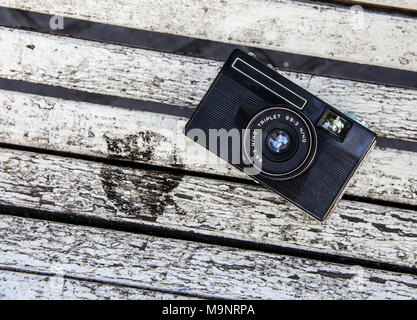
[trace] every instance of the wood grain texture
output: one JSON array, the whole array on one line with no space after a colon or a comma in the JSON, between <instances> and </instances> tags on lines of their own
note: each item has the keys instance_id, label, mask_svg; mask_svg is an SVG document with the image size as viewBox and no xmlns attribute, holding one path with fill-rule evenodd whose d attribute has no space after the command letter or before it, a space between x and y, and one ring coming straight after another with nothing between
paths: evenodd
<instances>
[{"instance_id":1,"label":"wood grain texture","mask_svg":"<svg viewBox=\"0 0 417 320\"><path fill-rule=\"evenodd\" d=\"M184 136L183 129L187 119L173 116L59 99L0 90L0 108L2 116L0 120L0 138L1 142L94 156L125 160L162 166L178 167L188 170L250 179L247 176ZM417 204L417 153L376 148L355 175L346 193L352 195L412 204Z\"/></svg>"},{"instance_id":2,"label":"wood grain texture","mask_svg":"<svg viewBox=\"0 0 417 320\"><path fill-rule=\"evenodd\" d=\"M120 286L112 284L81 280L64 278L63 276L50 276L19 272L4 270L0 270L0 300L47 300L51 299L56 300L105 300L110 299L115 300L124 299L138 299L142 300L155 299L161 300L166 299L190 299L190 297L168 293L133 288L125 286ZM59 265L51 265L51 270L55 272Z\"/></svg>"},{"instance_id":3,"label":"wood grain texture","mask_svg":"<svg viewBox=\"0 0 417 320\"><path fill-rule=\"evenodd\" d=\"M142 1L128 0L106 1L64 0L49 2L38 0L27 2L12 0L1 0L0 5L110 24L119 25L158 32L175 34L236 44L266 48L294 53L408 70L417 71L417 20L408 17L396 16L352 9L319 3L313 3L284 0L272 1L260 0L190 1L148 0Z\"/></svg>"},{"instance_id":4,"label":"wood grain texture","mask_svg":"<svg viewBox=\"0 0 417 320\"><path fill-rule=\"evenodd\" d=\"M107 44L5 28L0 28L0 36L2 43L0 50L0 76L7 78L51 85L97 93L158 102L192 108L196 107L222 66L222 62ZM365 119L380 136L417 141L417 90L392 87L332 78L287 72L280 73L325 101L344 112L351 111Z\"/></svg>"},{"instance_id":5,"label":"wood grain texture","mask_svg":"<svg viewBox=\"0 0 417 320\"><path fill-rule=\"evenodd\" d=\"M109 221L134 223L138 225L161 226L174 230L190 231L205 235L222 236L233 239L242 239L317 252L353 257L416 268L417 254L416 230L417 222L417 212L352 201L342 200L332 217L324 223L315 220L275 194L259 186L242 184L154 171L106 165L102 163L20 151L0 149L0 204L36 209L67 214L72 217L99 218Z\"/></svg>"},{"instance_id":6,"label":"wood grain texture","mask_svg":"<svg viewBox=\"0 0 417 320\"><path fill-rule=\"evenodd\" d=\"M63 224L2 215L0 219L0 233L1 237L0 266L22 268L29 271L48 272L58 264L63 275L83 277L91 280L108 281L122 285L139 286L149 289L155 288L209 297L281 299L377 299L415 299L417 295L417 276L324 262L293 257L171 239Z\"/></svg>"},{"instance_id":7,"label":"wood grain texture","mask_svg":"<svg viewBox=\"0 0 417 320\"><path fill-rule=\"evenodd\" d=\"M372 5L390 8L396 8L403 9L409 11L417 11L417 1L415 0L336 0L340 2L350 3L354 5L361 5L363 4Z\"/></svg>"}]
</instances>

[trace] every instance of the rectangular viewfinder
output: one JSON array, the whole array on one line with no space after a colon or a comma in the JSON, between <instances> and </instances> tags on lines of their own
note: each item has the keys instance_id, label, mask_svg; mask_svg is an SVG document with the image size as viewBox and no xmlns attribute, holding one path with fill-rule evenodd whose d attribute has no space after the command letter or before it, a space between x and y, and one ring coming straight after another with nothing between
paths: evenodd
<instances>
[{"instance_id":1,"label":"rectangular viewfinder","mask_svg":"<svg viewBox=\"0 0 417 320\"><path fill-rule=\"evenodd\" d=\"M286 101L292 105L302 110L307 102L307 100L297 94L270 77L239 58L236 58L232 65L233 68L246 76L263 87Z\"/></svg>"},{"instance_id":2,"label":"rectangular viewfinder","mask_svg":"<svg viewBox=\"0 0 417 320\"><path fill-rule=\"evenodd\" d=\"M317 125L324 129L337 138L342 141L344 140L349 131L352 126L352 122L344 118L338 114L334 112L329 109L327 109L323 114L320 119Z\"/></svg>"}]
</instances>

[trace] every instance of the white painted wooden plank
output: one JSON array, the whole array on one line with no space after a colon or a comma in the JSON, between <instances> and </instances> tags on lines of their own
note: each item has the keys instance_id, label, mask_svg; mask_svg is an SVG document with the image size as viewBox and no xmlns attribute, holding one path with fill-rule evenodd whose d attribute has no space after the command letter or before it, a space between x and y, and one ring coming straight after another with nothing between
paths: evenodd
<instances>
[{"instance_id":1,"label":"white painted wooden plank","mask_svg":"<svg viewBox=\"0 0 417 320\"><path fill-rule=\"evenodd\" d=\"M367 4L385 7L392 8L397 8L414 11L417 11L417 1L415 0L338 0L336 1L344 2L353 3L351 4L358 5Z\"/></svg>"},{"instance_id":2,"label":"white painted wooden plank","mask_svg":"<svg viewBox=\"0 0 417 320\"><path fill-rule=\"evenodd\" d=\"M172 229L197 232L201 234L219 236L235 239L242 239L318 252L347 256L411 267L416 267L417 255L416 229L417 223L417 211L386 207L353 201L342 200L332 217L324 223L315 220L275 194L259 186L227 182L211 179L169 174L162 172L106 165L102 163L6 149L0 149L0 204L56 212L85 217L97 217L111 221L135 223L139 225L162 226Z\"/></svg>"},{"instance_id":3,"label":"white painted wooden plank","mask_svg":"<svg viewBox=\"0 0 417 320\"><path fill-rule=\"evenodd\" d=\"M138 299L142 300L155 299L161 300L166 299L190 299L190 297L168 293L134 288L112 284L65 278L61 276L50 276L4 270L0 270L0 300L47 300L51 299L56 300L82 300L132 299ZM56 273L58 266L51 266L51 272ZM2 247L0 242L0 248Z\"/></svg>"},{"instance_id":4,"label":"white painted wooden plank","mask_svg":"<svg viewBox=\"0 0 417 320\"><path fill-rule=\"evenodd\" d=\"M0 234L2 238L0 256L0 266L22 268L29 271L48 272L58 264L65 275L75 276L104 281L114 281L126 285L137 285L199 295L235 298L294 299L415 299L417 295L417 279L415 275L402 274L353 266L349 266L293 257L164 238L49 222L2 215L0 219Z\"/></svg>"},{"instance_id":5,"label":"white painted wooden plank","mask_svg":"<svg viewBox=\"0 0 417 320\"><path fill-rule=\"evenodd\" d=\"M136 162L153 164L163 166L181 167L188 170L232 176L249 179L246 175L229 165L183 135L186 119L173 116L65 100L0 90L0 109L2 116L0 120L0 141L2 142L103 157L123 159ZM417 153L376 148L355 175L347 193L352 195L413 204L417 204Z\"/></svg>"},{"instance_id":6,"label":"white painted wooden plank","mask_svg":"<svg viewBox=\"0 0 417 320\"><path fill-rule=\"evenodd\" d=\"M112 45L5 28L0 28L0 36L2 44L0 48L0 76L12 79L41 83L91 92L159 102L193 108L197 105L209 87L223 63L217 61ZM344 112L351 111L365 119L380 136L412 140L417 141L417 90L392 87L296 73L282 72L281 73L324 100Z\"/></svg>"},{"instance_id":7,"label":"white painted wooden plank","mask_svg":"<svg viewBox=\"0 0 417 320\"><path fill-rule=\"evenodd\" d=\"M149 0L138 1L134 0L89 1L81 0L63 0L48 2L37 0L26 2L15 0L1 0L0 5L5 6L117 25L237 44L279 50L294 53L409 70L417 71L417 20L411 18L364 11L358 12L342 7L320 3L314 3L285 0L272 1L260 0L189 1Z\"/></svg>"}]
</instances>

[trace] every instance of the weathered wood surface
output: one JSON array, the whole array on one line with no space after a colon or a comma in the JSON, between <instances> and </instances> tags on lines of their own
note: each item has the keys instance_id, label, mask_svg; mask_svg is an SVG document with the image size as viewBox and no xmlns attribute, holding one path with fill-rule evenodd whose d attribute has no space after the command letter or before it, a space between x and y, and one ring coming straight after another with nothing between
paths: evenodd
<instances>
[{"instance_id":1,"label":"weathered wood surface","mask_svg":"<svg viewBox=\"0 0 417 320\"><path fill-rule=\"evenodd\" d=\"M43 275L19 272L4 270L0 270L0 300L29 300L40 299L44 300L53 299L82 299L95 300L110 299L114 300L121 299L139 299L143 300L152 299L156 299L160 300L167 299L187 299L191 298L187 296L161 292L134 288L126 286L120 286L109 283L105 283L75 279L69 279L61 276ZM59 266L52 266L50 270L54 273L58 271L62 271Z\"/></svg>"},{"instance_id":2,"label":"weathered wood surface","mask_svg":"<svg viewBox=\"0 0 417 320\"><path fill-rule=\"evenodd\" d=\"M107 165L103 163L6 149L0 149L0 204L36 209L83 217L97 217L111 221L134 223L140 225L161 226L177 230L183 230L236 239L243 239L318 252L347 256L411 267L416 267L417 255L417 212L352 201L342 200L331 218L325 224L312 219L295 207L271 192L259 186L242 184L155 171Z\"/></svg>"},{"instance_id":3,"label":"weathered wood surface","mask_svg":"<svg viewBox=\"0 0 417 320\"><path fill-rule=\"evenodd\" d=\"M0 27L0 36L2 43L0 50L0 77L46 84L97 93L157 102L193 108L198 104L217 74L223 63L217 61L114 45ZM280 72L285 76L342 111L352 111L365 119L380 136L417 141L417 90L400 88L290 72Z\"/></svg>"},{"instance_id":4,"label":"weathered wood surface","mask_svg":"<svg viewBox=\"0 0 417 320\"><path fill-rule=\"evenodd\" d=\"M309 251L363 259L406 267L416 267L417 249L416 237L417 211L343 200L330 220L325 224L315 221L271 192L254 185L183 175L108 165L102 163L0 148L0 204L42 210L50 218L55 213L77 218L91 217L140 226L161 226L169 229L250 241ZM24 291L27 298L52 295L64 298L183 298L182 293L204 297L259 298L417 298L417 276L219 246L1 215L0 280L6 281L5 292L0 287L0 299ZM417 71L416 19L364 12L364 24L359 24L353 11L322 4L282 1L208 2L194 2L186 8L183 2L112 2L79 1L47 3L38 0L23 4L13 1L0 1L2 5L114 24L313 55ZM221 66L221 62L0 27L0 76L8 78L193 108L197 105ZM151 164L238 177L245 176L211 155L208 166L202 148L182 138L184 118L11 92L1 90L0 95L0 142ZM378 134L385 137L417 141L416 90L287 72L282 73L289 78L343 111L353 111L369 121ZM348 192L353 195L417 205L416 153L377 148L356 176ZM48 278L57 267L67 276L59 292L50 283L61 278ZM297 23L297 31L288 32ZM319 40L324 46L315 46Z\"/></svg>"},{"instance_id":5,"label":"weathered wood surface","mask_svg":"<svg viewBox=\"0 0 417 320\"><path fill-rule=\"evenodd\" d=\"M183 131L186 119L174 116L72 101L0 90L0 109L3 116L0 120L0 138L1 142L102 157L123 159L131 161L163 166L180 167L187 170L233 176L248 179L246 175L209 153L202 147L184 136ZM417 154L412 152L376 148L355 175L346 193L352 195L413 204L417 204Z\"/></svg>"},{"instance_id":6,"label":"weathered wood surface","mask_svg":"<svg viewBox=\"0 0 417 320\"><path fill-rule=\"evenodd\" d=\"M154 31L264 48L308 55L409 70L417 71L417 20L407 17L390 15L365 11L357 11L343 7L339 7L329 4L285 0L273 1L259 0L191 1L150 0L140 1L130 0L106 1L64 0L49 2L34 0L27 2L15 0L1 0L0 5L58 15Z\"/></svg>"},{"instance_id":7,"label":"weathered wood surface","mask_svg":"<svg viewBox=\"0 0 417 320\"><path fill-rule=\"evenodd\" d=\"M3 215L0 219L0 234L3 241L0 256L0 266L24 269L28 272L50 272L51 268L60 268L62 274L97 281L110 281L114 284L134 286L140 288L165 290L171 292L193 294L203 297L210 297L282 299L286 298L321 299L373 299L378 298L397 299L411 299L417 297L417 276L352 266L348 266L307 259L206 244L87 227L77 226Z\"/></svg>"},{"instance_id":8,"label":"weathered wood surface","mask_svg":"<svg viewBox=\"0 0 417 320\"><path fill-rule=\"evenodd\" d=\"M391 8L396 8L413 11L417 11L417 1L415 0L338 0L336 1L351 3L355 5L367 4L384 7Z\"/></svg>"}]
</instances>

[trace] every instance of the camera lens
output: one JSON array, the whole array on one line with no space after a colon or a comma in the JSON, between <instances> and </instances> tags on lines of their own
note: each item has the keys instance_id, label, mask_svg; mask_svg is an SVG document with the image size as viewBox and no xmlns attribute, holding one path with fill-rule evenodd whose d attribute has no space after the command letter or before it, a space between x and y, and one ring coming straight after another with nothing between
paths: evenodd
<instances>
[{"instance_id":1,"label":"camera lens","mask_svg":"<svg viewBox=\"0 0 417 320\"><path fill-rule=\"evenodd\" d=\"M244 151L246 162L250 165L255 168L258 173L273 179L281 180L288 179L298 176L310 166L315 156L317 145L317 136L315 128L311 121L302 111L286 105L276 105L263 110L254 115L247 125L244 135Z\"/></svg>"},{"instance_id":2,"label":"camera lens","mask_svg":"<svg viewBox=\"0 0 417 320\"><path fill-rule=\"evenodd\" d=\"M267 137L267 146L270 150L271 151L278 154L282 154L289 150L290 144L291 144L291 140L290 135L286 132L282 130L273 130Z\"/></svg>"}]
</instances>

